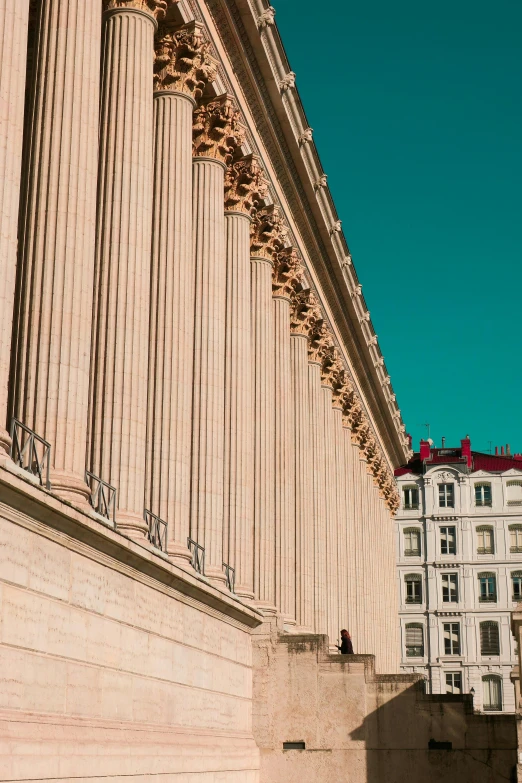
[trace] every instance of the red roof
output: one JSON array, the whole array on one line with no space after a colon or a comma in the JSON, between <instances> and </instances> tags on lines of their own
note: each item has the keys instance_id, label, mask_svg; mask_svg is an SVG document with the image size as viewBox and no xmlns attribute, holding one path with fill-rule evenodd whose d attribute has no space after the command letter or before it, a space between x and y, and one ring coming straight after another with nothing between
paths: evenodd
<instances>
[{"instance_id":1,"label":"red roof","mask_svg":"<svg viewBox=\"0 0 522 783\"><path fill-rule=\"evenodd\" d=\"M522 471L522 455L495 455L471 451L472 461L471 471L483 470L489 472L503 472L513 468ZM427 467L437 464L461 464L467 460L462 455L462 449L445 449L431 448L430 458L425 461ZM410 473L423 475L423 463L420 459L420 453L416 452L408 463L395 470L395 476L401 476ZM446 452L441 455L441 451Z\"/></svg>"}]
</instances>

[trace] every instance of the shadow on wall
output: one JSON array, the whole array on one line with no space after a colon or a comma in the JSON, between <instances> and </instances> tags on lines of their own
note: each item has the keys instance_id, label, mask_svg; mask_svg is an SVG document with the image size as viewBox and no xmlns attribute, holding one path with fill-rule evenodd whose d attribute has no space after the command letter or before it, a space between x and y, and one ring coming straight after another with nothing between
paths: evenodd
<instances>
[{"instance_id":1,"label":"shadow on wall","mask_svg":"<svg viewBox=\"0 0 522 783\"><path fill-rule=\"evenodd\" d=\"M254 734L261 753L261 783L345 783L498 783L516 780L516 724L514 715L484 715L473 713L471 696L426 696L422 679L415 675L375 675L373 655L344 656L328 654L328 638L312 635L259 635L254 646Z\"/></svg>"}]
</instances>

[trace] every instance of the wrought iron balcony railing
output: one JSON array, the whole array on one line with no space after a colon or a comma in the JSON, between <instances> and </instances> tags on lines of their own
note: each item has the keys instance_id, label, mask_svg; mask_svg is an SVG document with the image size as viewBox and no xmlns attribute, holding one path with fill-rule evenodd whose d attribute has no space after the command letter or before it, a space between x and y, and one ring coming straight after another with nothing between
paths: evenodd
<instances>
[{"instance_id":1,"label":"wrought iron balcony railing","mask_svg":"<svg viewBox=\"0 0 522 783\"><path fill-rule=\"evenodd\" d=\"M144 518L147 525L147 538L152 545L163 552L166 552L167 538L167 523L149 510L145 509L144 512Z\"/></svg>"},{"instance_id":2,"label":"wrought iron balcony railing","mask_svg":"<svg viewBox=\"0 0 522 783\"><path fill-rule=\"evenodd\" d=\"M187 541L188 548L191 554L191 565L197 573L204 575L205 571L205 548L189 537Z\"/></svg>"},{"instance_id":3,"label":"wrought iron balcony railing","mask_svg":"<svg viewBox=\"0 0 522 783\"><path fill-rule=\"evenodd\" d=\"M86 471L86 481L91 491L89 501L91 506L98 514L111 521L111 514L114 525L115 522L116 488L89 471Z\"/></svg>"},{"instance_id":4,"label":"wrought iron balcony railing","mask_svg":"<svg viewBox=\"0 0 522 783\"><path fill-rule=\"evenodd\" d=\"M235 593L235 569L229 565L223 562L223 567L225 572L226 582L226 587L231 591L229 592Z\"/></svg>"},{"instance_id":5,"label":"wrought iron balcony railing","mask_svg":"<svg viewBox=\"0 0 522 783\"><path fill-rule=\"evenodd\" d=\"M11 424L11 445L10 456L14 463L32 475L37 476L42 486L50 489L50 479L49 475L51 444L13 416Z\"/></svg>"}]
</instances>

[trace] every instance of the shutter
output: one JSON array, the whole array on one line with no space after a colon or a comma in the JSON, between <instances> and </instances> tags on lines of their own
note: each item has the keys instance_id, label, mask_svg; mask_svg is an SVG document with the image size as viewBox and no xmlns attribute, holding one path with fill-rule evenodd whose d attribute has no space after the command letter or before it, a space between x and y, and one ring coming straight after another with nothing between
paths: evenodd
<instances>
[{"instance_id":1,"label":"shutter","mask_svg":"<svg viewBox=\"0 0 522 783\"><path fill-rule=\"evenodd\" d=\"M484 622L480 624L481 648L481 655L500 655L499 634L499 630L498 623L494 622Z\"/></svg>"}]
</instances>

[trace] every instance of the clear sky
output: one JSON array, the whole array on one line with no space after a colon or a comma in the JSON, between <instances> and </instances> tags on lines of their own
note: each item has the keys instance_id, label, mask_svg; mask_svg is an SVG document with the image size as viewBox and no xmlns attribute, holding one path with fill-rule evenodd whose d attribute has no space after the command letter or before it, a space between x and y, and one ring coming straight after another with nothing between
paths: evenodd
<instances>
[{"instance_id":1,"label":"clear sky","mask_svg":"<svg viewBox=\"0 0 522 783\"><path fill-rule=\"evenodd\" d=\"M429 421L436 446L444 435L449 447L469 433L474 449L510 443L513 451L522 451L522 353L521 349L522 249L522 0L440 0L434 4L414 0L328 0L280 0L275 3L276 19L329 183L408 431L416 449Z\"/></svg>"}]
</instances>

